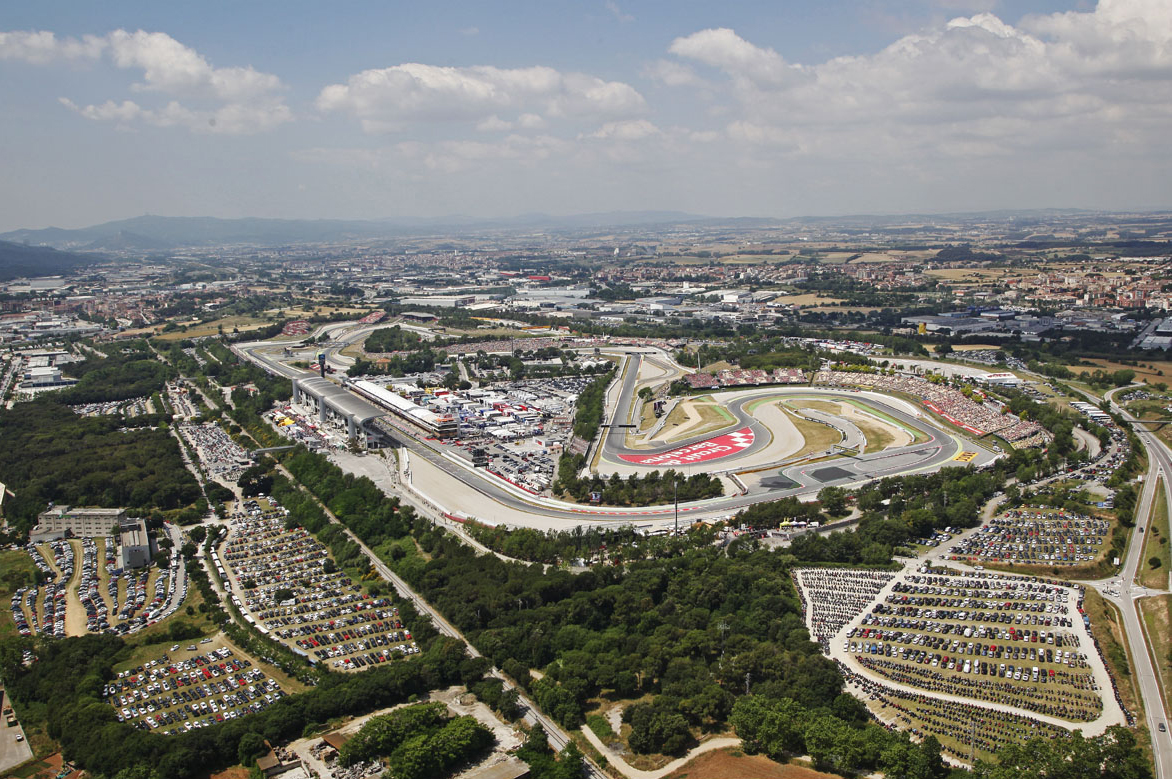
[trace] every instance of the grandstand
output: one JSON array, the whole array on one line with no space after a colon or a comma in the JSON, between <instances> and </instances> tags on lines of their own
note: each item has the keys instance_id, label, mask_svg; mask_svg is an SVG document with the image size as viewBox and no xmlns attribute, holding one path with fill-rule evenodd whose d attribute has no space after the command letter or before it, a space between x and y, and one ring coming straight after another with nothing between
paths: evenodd
<instances>
[{"instance_id":1,"label":"grandstand","mask_svg":"<svg viewBox=\"0 0 1172 779\"><path fill-rule=\"evenodd\" d=\"M396 416L436 438L455 438L458 431L458 423L454 416L437 414L375 383L364 380L357 380L347 385L357 394L390 411Z\"/></svg>"}]
</instances>

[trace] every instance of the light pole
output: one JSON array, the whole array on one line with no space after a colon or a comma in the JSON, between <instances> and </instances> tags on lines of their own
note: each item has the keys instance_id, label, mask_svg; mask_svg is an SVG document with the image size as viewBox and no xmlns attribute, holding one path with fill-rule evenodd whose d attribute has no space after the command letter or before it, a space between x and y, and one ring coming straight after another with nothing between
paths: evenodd
<instances>
[{"instance_id":1,"label":"light pole","mask_svg":"<svg viewBox=\"0 0 1172 779\"><path fill-rule=\"evenodd\" d=\"M674 532L678 537L678 475L673 475L673 492L674 514Z\"/></svg>"}]
</instances>

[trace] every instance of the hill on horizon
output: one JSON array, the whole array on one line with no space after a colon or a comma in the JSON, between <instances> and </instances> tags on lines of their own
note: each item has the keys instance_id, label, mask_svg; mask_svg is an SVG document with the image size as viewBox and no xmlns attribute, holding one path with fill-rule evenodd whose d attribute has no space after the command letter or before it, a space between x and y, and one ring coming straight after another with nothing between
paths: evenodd
<instances>
[{"instance_id":1,"label":"hill on horizon","mask_svg":"<svg viewBox=\"0 0 1172 779\"><path fill-rule=\"evenodd\" d=\"M40 246L32 246L0 240L0 281L10 281L17 278L60 275L71 272L79 268L105 261L105 257L97 254L85 255L61 251L52 248Z\"/></svg>"},{"instance_id":2,"label":"hill on horizon","mask_svg":"<svg viewBox=\"0 0 1172 779\"><path fill-rule=\"evenodd\" d=\"M49 228L16 230L0 234L0 240L66 249L88 249L95 248L130 251L145 251L194 246L233 244L275 245L379 238L448 230L540 227L550 229L564 229L702 221L707 218L680 212L644 211L585 214L561 217L542 214L528 214L508 219L480 219L462 216L423 219L353 220L320 219L316 220L251 218L227 219L208 217L170 217L147 215L77 229Z\"/></svg>"}]
</instances>

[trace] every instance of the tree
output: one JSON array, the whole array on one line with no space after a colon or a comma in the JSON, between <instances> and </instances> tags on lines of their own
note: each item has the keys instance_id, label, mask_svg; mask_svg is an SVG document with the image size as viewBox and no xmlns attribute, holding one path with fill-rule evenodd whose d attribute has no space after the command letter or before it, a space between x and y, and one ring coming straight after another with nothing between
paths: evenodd
<instances>
[{"instance_id":1,"label":"tree","mask_svg":"<svg viewBox=\"0 0 1172 779\"><path fill-rule=\"evenodd\" d=\"M918 745L912 743L905 733L900 736L892 739L882 751L880 757L880 768L888 779L943 779L948 776L949 770L941 756L941 747L936 737L930 735Z\"/></svg>"},{"instance_id":2,"label":"tree","mask_svg":"<svg viewBox=\"0 0 1172 779\"><path fill-rule=\"evenodd\" d=\"M741 698L734 706L730 720L737 733L743 740L746 751L753 752L760 751L778 760L787 754L801 754L805 749L804 730L808 714L805 708L788 698L769 700L762 696L754 695Z\"/></svg>"},{"instance_id":3,"label":"tree","mask_svg":"<svg viewBox=\"0 0 1172 779\"><path fill-rule=\"evenodd\" d=\"M818 494L818 500L824 511L833 516L839 516L847 513L847 493L843 488L831 486L828 486L821 489Z\"/></svg>"},{"instance_id":4,"label":"tree","mask_svg":"<svg viewBox=\"0 0 1172 779\"><path fill-rule=\"evenodd\" d=\"M804 734L807 751L814 760L816 765L832 768L837 771L846 772L855 770L860 764L861 757L856 737L845 723L832 716L819 716L810 721L806 727Z\"/></svg>"},{"instance_id":5,"label":"tree","mask_svg":"<svg viewBox=\"0 0 1172 779\"><path fill-rule=\"evenodd\" d=\"M250 732L244 734L240 740L237 749L238 758L240 763L247 766L253 764L258 757L267 753L268 748L263 737L257 733Z\"/></svg>"}]
</instances>

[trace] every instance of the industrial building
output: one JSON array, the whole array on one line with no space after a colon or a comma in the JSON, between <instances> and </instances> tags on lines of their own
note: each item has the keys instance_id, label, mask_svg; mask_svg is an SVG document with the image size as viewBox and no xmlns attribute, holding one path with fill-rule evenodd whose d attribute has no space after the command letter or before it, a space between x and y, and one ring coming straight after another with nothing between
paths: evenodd
<instances>
[{"instance_id":1,"label":"industrial building","mask_svg":"<svg viewBox=\"0 0 1172 779\"><path fill-rule=\"evenodd\" d=\"M68 535L74 537L97 537L114 535L115 530L126 518L126 509L114 508L72 508L68 506L52 507L38 515L38 522L31 532L29 541L36 543L64 538Z\"/></svg>"},{"instance_id":2,"label":"industrial building","mask_svg":"<svg viewBox=\"0 0 1172 779\"><path fill-rule=\"evenodd\" d=\"M128 569L145 567L149 565L157 549L156 542L147 529L146 520L141 518L130 518L119 521L119 544L121 548L121 557L122 567Z\"/></svg>"}]
</instances>

